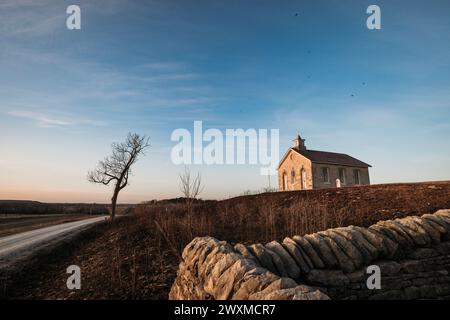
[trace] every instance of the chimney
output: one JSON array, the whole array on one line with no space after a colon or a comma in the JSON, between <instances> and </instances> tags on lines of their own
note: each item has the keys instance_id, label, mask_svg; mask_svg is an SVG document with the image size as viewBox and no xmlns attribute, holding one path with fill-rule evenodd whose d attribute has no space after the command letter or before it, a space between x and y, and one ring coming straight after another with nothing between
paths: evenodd
<instances>
[{"instance_id":1,"label":"chimney","mask_svg":"<svg viewBox=\"0 0 450 320\"><path fill-rule=\"evenodd\" d=\"M298 150L306 150L305 141L305 139L303 139L299 136L301 135L297 135L297 137L293 140L294 144L294 148L296 148Z\"/></svg>"}]
</instances>

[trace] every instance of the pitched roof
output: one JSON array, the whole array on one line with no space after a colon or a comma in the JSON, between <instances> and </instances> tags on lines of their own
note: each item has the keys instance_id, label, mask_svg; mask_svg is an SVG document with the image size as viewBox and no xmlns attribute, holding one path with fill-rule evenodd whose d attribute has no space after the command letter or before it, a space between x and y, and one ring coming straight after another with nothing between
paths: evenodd
<instances>
[{"instance_id":1,"label":"pitched roof","mask_svg":"<svg viewBox=\"0 0 450 320\"><path fill-rule=\"evenodd\" d=\"M302 155L307 158L313 162L327 164L331 164L347 166L360 167L371 167L371 165L361 161L346 154L330 152L321 151L313 150L300 150L296 148L292 148L290 149Z\"/></svg>"}]
</instances>

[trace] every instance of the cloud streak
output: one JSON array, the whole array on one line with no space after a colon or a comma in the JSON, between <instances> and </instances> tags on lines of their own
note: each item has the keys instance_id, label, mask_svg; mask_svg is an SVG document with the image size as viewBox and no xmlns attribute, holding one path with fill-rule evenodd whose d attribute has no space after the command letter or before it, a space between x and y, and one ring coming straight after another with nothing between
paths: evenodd
<instances>
[{"instance_id":1,"label":"cloud streak","mask_svg":"<svg viewBox=\"0 0 450 320\"><path fill-rule=\"evenodd\" d=\"M43 113L28 111L11 111L7 113L8 115L19 118L23 118L33 120L37 123L38 127L45 128L62 127L82 125L97 126L106 126L107 124L106 122L88 119L80 119L80 118L65 116L67 117L60 117Z\"/></svg>"}]
</instances>

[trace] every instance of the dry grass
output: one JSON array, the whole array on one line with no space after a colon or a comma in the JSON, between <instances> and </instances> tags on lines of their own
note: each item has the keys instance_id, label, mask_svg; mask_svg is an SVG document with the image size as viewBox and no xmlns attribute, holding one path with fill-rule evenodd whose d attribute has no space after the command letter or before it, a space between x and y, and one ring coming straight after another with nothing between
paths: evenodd
<instances>
[{"instance_id":1,"label":"dry grass","mask_svg":"<svg viewBox=\"0 0 450 320\"><path fill-rule=\"evenodd\" d=\"M450 207L450 182L436 182L432 183L379 185L349 188L291 192L271 193L238 197L221 201L199 201L192 206L193 224L186 212L182 202L153 202L137 206L135 213L141 222L149 227L158 229L157 237L160 244L166 243L179 253L193 237L207 235L232 242L267 242L275 239L281 240L286 236L307 234L330 228L351 225L368 226L378 221L411 215L431 213L440 208Z\"/></svg>"}]
</instances>

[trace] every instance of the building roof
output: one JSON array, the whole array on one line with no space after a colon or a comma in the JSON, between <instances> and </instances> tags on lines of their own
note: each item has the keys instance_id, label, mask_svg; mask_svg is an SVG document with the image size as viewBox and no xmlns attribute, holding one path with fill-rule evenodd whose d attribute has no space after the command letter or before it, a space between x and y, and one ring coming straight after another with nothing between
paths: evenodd
<instances>
[{"instance_id":1,"label":"building roof","mask_svg":"<svg viewBox=\"0 0 450 320\"><path fill-rule=\"evenodd\" d=\"M357 167L371 167L371 165L350 156L346 154L330 152L321 151L304 149L300 150L296 148L289 148L292 150L302 155L313 162L316 163L339 165Z\"/></svg>"}]
</instances>

